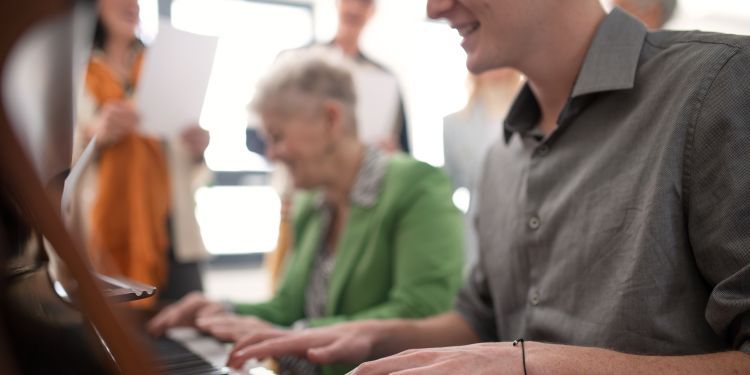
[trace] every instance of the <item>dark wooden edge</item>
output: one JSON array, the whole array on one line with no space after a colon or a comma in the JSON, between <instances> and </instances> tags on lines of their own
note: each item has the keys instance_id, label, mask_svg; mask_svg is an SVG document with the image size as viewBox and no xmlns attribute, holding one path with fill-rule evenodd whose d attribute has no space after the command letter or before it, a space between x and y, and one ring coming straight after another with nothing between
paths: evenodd
<instances>
[{"instance_id":1,"label":"dark wooden edge","mask_svg":"<svg viewBox=\"0 0 750 375\"><path fill-rule=\"evenodd\" d=\"M70 274L78 284L78 290L75 299L80 310L101 336L123 374L153 374L152 362L145 351L137 345L130 332L126 329L122 318L117 315L100 290L87 262L66 229L56 207L51 201L37 175L33 166L11 128L3 101L0 101L0 179L10 193L18 198L30 214L29 221L36 229L46 237L67 267ZM75 2L71 0L39 0L35 1L0 1L0 67L4 66L16 40L36 23L57 15L63 14L71 9ZM0 74L0 87L4 84Z\"/></svg>"},{"instance_id":2,"label":"dark wooden edge","mask_svg":"<svg viewBox=\"0 0 750 375\"><path fill-rule=\"evenodd\" d=\"M12 351L7 339L9 333L5 329L7 326L4 309L0 309L0 371L4 374L13 375L18 374L18 370L12 358ZM10 241L6 235L4 226L0 224L0 269L6 269L7 254L2 254L2 247L10 245ZM5 303L6 294L7 292L4 280L0 280L0 302Z\"/></svg>"}]
</instances>

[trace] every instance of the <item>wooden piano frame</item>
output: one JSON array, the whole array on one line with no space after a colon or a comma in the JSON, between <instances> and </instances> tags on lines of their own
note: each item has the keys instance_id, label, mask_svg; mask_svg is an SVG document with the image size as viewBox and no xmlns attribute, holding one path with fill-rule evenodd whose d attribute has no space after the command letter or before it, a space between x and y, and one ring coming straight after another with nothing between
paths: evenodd
<instances>
[{"instance_id":1,"label":"wooden piano frame","mask_svg":"<svg viewBox=\"0 0 750 375\"><path fill-rule=\"evenodd\" d=\"M0 130L0 179L4 188L23 209L28 223L38 233L42 234L51 245L64 263L70 275L78 287L72 299L83 316L94 328L112 356L119 372L125 374L154 374L153 361L142 348L138 346L123 321L102 293L87 261L68 232L59 213L59 202L54 203L36 173L28 153L36 150L24 150L11 126L4 98L0 98ZM17 41L36 24L71 11L77 0L42 0L20 1L12 0L0 2L0 69L4 67ZM0 374L17 374L18 370L11 356L7 338L0 331ZM0 246L5 246L6 240L4 231L0 227ZM8 323L1 320L5 317L0 316L0 330ZM3 293L4 281L0 279L0 293ZM0 254L0 267L3 261L5 254ZM0 73L0 87L4 87L2 80ZM62 126L74 126L63 122Z\"/></svg>"}]
</instances>

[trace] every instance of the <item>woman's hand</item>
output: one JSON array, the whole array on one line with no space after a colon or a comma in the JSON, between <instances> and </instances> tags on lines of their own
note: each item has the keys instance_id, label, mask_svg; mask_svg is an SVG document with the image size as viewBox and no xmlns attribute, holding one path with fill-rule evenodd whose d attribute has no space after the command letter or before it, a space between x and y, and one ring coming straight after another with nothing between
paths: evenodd
<instances>
[{"instance_id":1,"label":"woman's hand","mask_svg":"<svg viewBox=\"0 0 750 375\"><path fill-rule=\"evenodd\" d=\"M272 324L253 316L243 316L232 314L214 314L214 315L199 317L196 320L196 326L201 330L209 334L222 341L236 341L242 337L257 332L275 328Z\"/></svg>"},{"instance_id":2,"label":"woman's hand","mask_svg":"<svg viewBox=\"0 0 750 375\"><path fill-rule=\"evenodd\" d=\"M164 334L166 330L172 327L185 326L195 326L197 318L228 314L223 304L208 300L201 292L192 292L177 302L164 308L154 317L147 323L147 331L154 336L160 336Z\"/></svg>"},{"instance_id":3,"label":"woman's hand","mask_svg":"<svg viewBox=\"0 0 750 375\"><path fill-rule=\"evenodd\" d=\"M337 363L359 363L374 355L374 347L381 332L380 321L360 321L337 324L333 326L295 331L272 329L259 331L245 336L238 340L229 356L228 365L234 368L241 368L247 360L254 358L263 359L289 355L307 358L313 362L322 364Z\"/></svg>"},{"instance_id":4,"label":"woman's hand","mask_svg":"<svg viewBox=\"0 0 750 375\"><path fill-rule=\"evenodd\" d=\"M136 130L140 123L140 119L139 115L130 103L121 101L107 103L103 106L88 128L88 133L89 137L96 136L98 147L105 147L117 143L126 135Z\"/></svg>"}]
</instances>

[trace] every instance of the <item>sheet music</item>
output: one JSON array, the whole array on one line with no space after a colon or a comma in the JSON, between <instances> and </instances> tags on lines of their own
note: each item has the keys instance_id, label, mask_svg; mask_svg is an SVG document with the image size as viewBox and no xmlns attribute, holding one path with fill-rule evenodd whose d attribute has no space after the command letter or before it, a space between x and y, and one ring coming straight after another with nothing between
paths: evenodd
<instances>
[{"instance_id":1,"label":"sheet music","mask_svg":"<svg viewBox=\"0 0 750 375\"><path fill-rule=\"evenodd\" d=\"M147 48L144 63L135 96L137 107L141 115L141 131L145 134L167 137L174 136L187 126L197 123L200 117L211 72L218 38L195 34L175 29L168 20L161 19L159 29L155 42Z\"/></svg>"}]
</instances>

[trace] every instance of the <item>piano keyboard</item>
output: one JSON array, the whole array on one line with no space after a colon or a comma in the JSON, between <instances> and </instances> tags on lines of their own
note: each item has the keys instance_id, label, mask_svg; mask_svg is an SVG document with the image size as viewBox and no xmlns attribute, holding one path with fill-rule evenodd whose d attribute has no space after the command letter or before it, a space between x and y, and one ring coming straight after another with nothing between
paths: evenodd
<instances>
[{"instance_id":1,"label":"piano keyboard","mask_svg":"<svg viewBox=\"0 0 750 375\"><path fill-rule=\"evenodd\" d=\"M177 342L168 338L160 338L153 341L154 349L158 355L158 362L157 369L159 374L180 375L225 375L230 373L228 369L218 368L204 359Z\"/></svg>"},{"instance_id":2,"label":"piano keyboard","mask_svg":"<svg viewBox=\"0 0 750 375\"><path fill-rule=\"evenodd\" d=\"M275 375L275 373L263 367L256 361L248 361L242 370L231 369L225 366L231 348L231 344L220 342L192 328L173 328L168 331L166 337L153 340L154 349L158 355L159 363L158 370L160 374L179 375L235 375L239 374L248 375Z\"/></svg>"}]
</instances>

